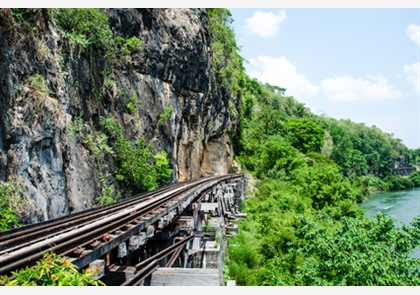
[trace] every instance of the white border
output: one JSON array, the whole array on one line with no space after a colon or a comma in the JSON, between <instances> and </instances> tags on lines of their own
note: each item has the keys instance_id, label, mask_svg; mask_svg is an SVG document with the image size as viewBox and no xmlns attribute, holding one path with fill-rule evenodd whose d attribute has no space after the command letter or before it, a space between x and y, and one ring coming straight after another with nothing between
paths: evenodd
<instances>
[{"instance_id":1,"label":"white border","mask_svg":"<svg viewBox=\"0 0 420 295\"><path fill-rule=\"evenodd\" d=\"M420 1L416 0L382 0L378 1L368 0L337 0L333 1L329 0L259 0L255 1L235 0L154 0L138 0L134 1L122 0L123 1L108 0L98 1L100 0L89 1L71 0L57 1L34 1L22 0L8 1L2 0L0 6L2 8L78 8L76 7L97 8L222 8L314 8L420 8Z\"/></svg>"}]
</instances>

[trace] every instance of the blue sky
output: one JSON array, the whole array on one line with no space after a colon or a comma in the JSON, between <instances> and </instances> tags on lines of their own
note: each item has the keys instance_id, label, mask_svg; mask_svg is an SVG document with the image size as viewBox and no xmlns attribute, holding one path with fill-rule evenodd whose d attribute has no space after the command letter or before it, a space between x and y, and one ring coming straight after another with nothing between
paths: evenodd
<instances>
[{"instance_id":1,"label":"blue sky","mask_svg":"<svg viewBox=\"0 0 420 295\"><path fill-rule=\"evenodd\" d=\"M420 148L419 116L420 112L419 84L420 20L420 9L414 8L333 8L279 8L267 9L230 8L234 19L233 26L238 44L241 48L241 55L248 61L245 65L249 75L261 81L287 88L286 94L305 104L315 113L322 114L338 119L343 118L370 126L374 125L402 140L408 148Z\"/></svg>"}]
</instances>

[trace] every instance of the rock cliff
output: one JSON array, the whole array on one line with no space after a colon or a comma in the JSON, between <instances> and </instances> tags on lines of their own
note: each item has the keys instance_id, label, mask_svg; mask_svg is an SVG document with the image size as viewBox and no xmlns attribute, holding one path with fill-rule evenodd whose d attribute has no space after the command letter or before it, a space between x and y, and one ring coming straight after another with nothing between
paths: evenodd
<instances>
[{"instance_id":1,"label":"rock cliff","mask_svg":"<svg viewBox=\"0 0 420 295\"><path fill-rule=\"evenodd\" d=\"M232 98L226 89L222 87L217 73L212 66L212 51L206 9L104 9L108 27L114 36L126 40L135 36L142 42L141 50L117 51L112 58L108 48L90 45L80 46L84 40L78 40L79 35L73 35L73 39L60 27L49 9L38 9L18 14L8 9L0 9L0 16L0 180L5 181L11 174L20 177L24 182L26 195L31 203L25 223L33 223L59 217L95 206L95 199L102 191L101 173L106 172L106 182L114 187L115 191L127 196L128 192L114 175L117 160L107 153L103 162L94 157L87 144L74 137L75 122L80 122L79 131L94 136L100 128L100 118L113 118L121 125L126 139L133 142L143 139L168 154L173 172L172 181L181 181L208 175L229 173L232 168L233 150L228 134L235 131L238 123L232 116L229 102Z\"/></svg>"}]
</instances>

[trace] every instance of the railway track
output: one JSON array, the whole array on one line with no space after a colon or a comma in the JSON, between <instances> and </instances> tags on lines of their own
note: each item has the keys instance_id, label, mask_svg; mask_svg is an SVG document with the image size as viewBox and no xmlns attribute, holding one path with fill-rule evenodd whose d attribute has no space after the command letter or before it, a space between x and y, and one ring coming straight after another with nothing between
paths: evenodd
<instances>
[{"instance_id":1,"label":"railway track","mask_svg":"<svg viewBox=\"0 0 420 295\"><path fill-rule=\"evenodd\" d=\"M194 238L194 234L182 238L182 240L152 256L145 260L135 265L136 271L133 277L122 284L121 286L138 286L148 276L159 267L159 261L167 256L173 254L172 258L177 257L184 246L190 241ZM166 266L166 267L170 267L174 259L170 259Z\"/></svg>"},{"instance_id":2,"label":"railway track","mask_svg":"<svg viewBox=\"0 0 420 295\"><path fill-rule=\"evenodd\" d=\"M32 225L22 227L3 232L0 232L0 255L4 254L7 251L12 251L15 249L20 248L26 245L32 244L37 241L45 239L58 233L73 229L75 227L84 225L88 223L92 222L92 218L99 218L111 215L120 210L148 199L152 198L157 195L174 189L186 185L194 181L187 181L164 187L154 191L134 196L109 205L102 206L80 212L56 219Z\"/></svg>"},{"instance_id":3,"label":"railway track","mask_svg":"<svg viewBox=\"0 0 420 295\"><path fill-rule=\"evenodd\" d=\"M150 229L154 231L157 223L168 223L184 210L195 197L220 182L241 177L242 176L234 175L208 177L167 186L155 191L125 199L111 205L99 207L57 219L0 233L0 275L10 275L12 271L27 266L33 266L44 254L52 251L63 256L70 257L76 265L82 268L110 251L133 236Z\"/></svg>"}]
</instances>

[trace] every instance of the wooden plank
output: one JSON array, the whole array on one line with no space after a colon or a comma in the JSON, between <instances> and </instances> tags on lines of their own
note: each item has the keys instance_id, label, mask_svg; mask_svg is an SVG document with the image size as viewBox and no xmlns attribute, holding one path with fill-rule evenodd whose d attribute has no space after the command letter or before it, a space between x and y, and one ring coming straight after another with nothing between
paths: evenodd
<instances>
[{"instance_id":1,"label":"wooden plank","mask_svg":"<svg viewBox=\"0 0 420 295\"><path fill-rule=\"evenodd\" d=\"M151 286L222 286L219 275L219 270L217 269L186 268L158 268L152 275L151 282Z\"/></svg>"}]
</instances>

